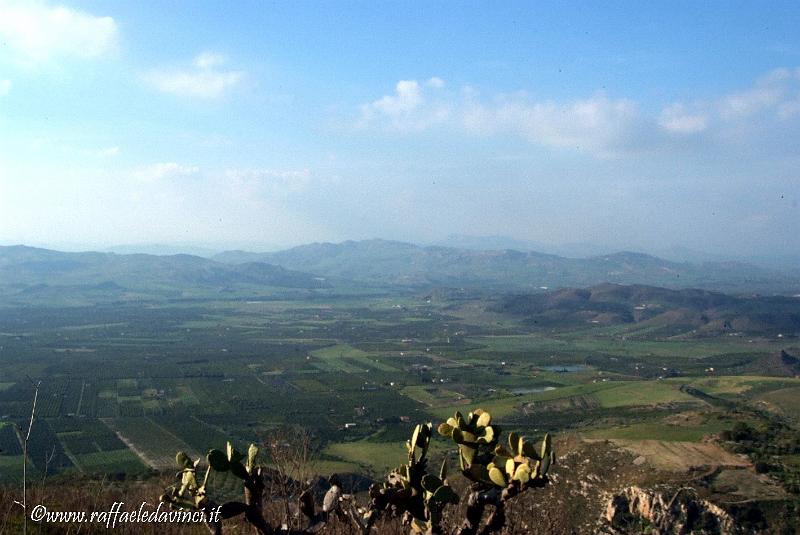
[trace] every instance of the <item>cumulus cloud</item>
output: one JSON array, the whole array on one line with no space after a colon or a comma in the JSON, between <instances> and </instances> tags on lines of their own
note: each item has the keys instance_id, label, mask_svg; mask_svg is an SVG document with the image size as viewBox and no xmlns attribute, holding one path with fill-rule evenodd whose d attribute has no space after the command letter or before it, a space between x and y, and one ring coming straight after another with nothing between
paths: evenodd
<instances>
[{"instance_id":1,"label":"cumulus cloud","mask_svg":"<svg viewBox=\"0 0 800 535\"><path fill-rule=\"evenodd\" d=\"M755 86L744 91L733 93L722 98L719 104L719 112L721 117L725 119L735 119L746 118L763 111L774 108L784 101L791 89L800 79L800 69L784 69L774 70L761 78L756 82Z\"/></svg>"},{"instance_id":2,"label":"cumulus cloud","mask_svg":"<svg viewBox=\"0 0 800 535\"><path fill-rule=\"evenodd\" d=\"M435 126L448 126L471 134L486 135L514 133L534 143L555 147L573 147L608 155L632 149L646 139L648 119L642 115L636 102L625 99L613 99L604 94L597 94L588 98L569 102L537 101L524 92L507 95L497 95L487 100L481 100L479 93L471 87L464 87L458 96L445 90L445 82L436 76L423 83L412 80L401 80L396 84L394 93L361 106L358 125L362 127L381 127L401 131L419 131Z\"/></svg>"},{"instance_id":3,"label":"cumulus cloud","mask_svg":"<svg viewBox=\"0 0 800 535\"><path fill-rule=\"evenodd\" d=\"M482 97L474 88L464 87L458 95L444 90L444 80L434 77L423 83L412 80L400 80L393 93L361 106L358 125L362 127L379 127L403 131L420 131L434 126L445 127L476 135L517 135L537 145L556 148L572 148L603 157L617 157L642 152L671 150L679 146L684 150L716 143L745 142L758 136L767 136L770 123L781 122L784 127L800 115L800 68L774 70L755 81L752 87L704 101L669 103L654 113L644 111L637 101L598 93L587 98L566 101L540 100L523 91Z\"/></svg>"},{"instance_id":4,"label":"cumulus cloud","mask_svg":"<svg viewBox=\"0 0 800 535\"><path fill-rule=\"evenodd\" d=\"M118 36L117 26L113 18L106 16L98 16L61 6L49 6L36 2L19 2L0 0L0 36L18 56L22 61L37 63L63 57L93 58L102 56L115 48Z\"/></svg>"},{"instance_id":5,"label":"cumulus cloud","mask_svg":"<svg viewBox=\"0 0 800 535\"><path fill-rule=\"evenodd\" d=\"M162 163L158 163L137 169L133 172L133 176L140 181L151 183L160 181L165 179L193 175L200 171L199 166L188 166L172 162L166 162Z\"/></svg>"},{"instance_id":6,"label":"cumulus cloud","mask_svg":"<svg viewBox=\"0 0 800 535\"><path fill-rule=\"evenodd\" d=\"M419 107L423 101L420 86L416 80L401 80L396 84L395 95L387 95L377 100L366 106L366 111L370 112L372 111L391 116L397 116L409 113L413 111Z\"/></svg>"},{"instance_id":7,"label":"cumulus cloud","mask_svg":"<svg viewBox=\"0 0 800 535\"><path fill-rule=\"evenodd\" d=\"M421 130L442 122L449 117L449 106L440 100L431 101L425 93L425 88L440 89L445 85L441 79L435 77L428 80L424 85L415 80L401 80L397 82L394 94L384 96L370 103L362 105L358 126L363 127L384 124L394 130L406 131Z\"/></svg>"},{"instance_id":8,"label":"cumulus cloud","mask_svg":"<svg viewBox=\"0 0 800 535\"><path fill-rule=\"evenodd\" d=\"M223 96L226 92L240 83L244 77L244 71L223 69L227 59L222 55L210 52L203 52L193 59L192 68L172 70L152 70L143 76L147 82L160 91L178 96L192 97L209 99Z\"/></svg>"},{"instance_id":9,"label":"cumulus cloud","mask_svg":"<svg viewBox=\"0 0 800 535\"><path fill-rule=\"evenodd\" d=\"M767 73L755 81L751 87L732 92L713 99L687 104L679 103L666 107L662 113L660 124L664 129L677 136L691 137L722 146L733 144L749 148L760 145L764 148L771 146L784 146L800 133L800 124L797 120L800 116L800 68L780 68Z\"/></svg>"},{"instance_id":10,"label":"cumulus cloud","mask_svg":"<svg viewBox=\"0 0 800 535\"><path fill-rule=\"evenodd\" d=\"M0 80L0 97L2 97L8 95L10 91L12 86L12 82L11 81L6 79L7 80Z\"/></svg>"},{"instance_id":11,"label":"cumulus cloud","mask_svg":"<svg viewBox=\"0 0 800 535\"><path fill-rule=\"evenodd\" d=\"M603 154L607 154L630 149L642 141L641 133L647 129L637 103L624 99L612 99L601 93L589 98L566 103L547 101L542 102L531 99L523 93L497 99L489 104L472 102L465 106L462 116L463 125L469 132L482 133L511 132L519 134L533 143L554 147L571 147Z\"/></svg>"}]
</instances>

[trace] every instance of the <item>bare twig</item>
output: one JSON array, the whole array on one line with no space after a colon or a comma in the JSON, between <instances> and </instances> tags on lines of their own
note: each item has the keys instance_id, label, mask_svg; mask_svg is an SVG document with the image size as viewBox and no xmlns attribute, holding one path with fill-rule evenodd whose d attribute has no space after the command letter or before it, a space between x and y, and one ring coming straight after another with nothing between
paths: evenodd
<instances>
[{"instance_id":1,"label":"bare twig","mask_svg":"<svg viewBox=\"0 0 800 535\"><path fill-rule=\"evenodd\" d=\"M273 432L264 442L271 462L270 480L270 494L278 496L283 506L284 523L288 529L300 528L297 523L299 519L292 511L298 497L307 488L314 472L313 467L314 451L311 437L307 430L300 427L294 427Z\"/></svg>"},{"instance_id":2,"label":"bare twig","mask_svg":"<svg viewBox=\"0 0 800 535\"><path fill-rule=\"evenodd\" d=\"M28 518L27 509L27 472L28 450L28 445L30 438L35 417L39 389L41 381L34 382L29 376L28 378L34 388L34 394L32 404L31 415L28 424L27 432L23 441L23 469L22 484L23 488L22 495L22 502L17 501L13 502L22 507L24 516L23 519L23 535L27 535L27 522Z\"/></svg>"}]
</instances>

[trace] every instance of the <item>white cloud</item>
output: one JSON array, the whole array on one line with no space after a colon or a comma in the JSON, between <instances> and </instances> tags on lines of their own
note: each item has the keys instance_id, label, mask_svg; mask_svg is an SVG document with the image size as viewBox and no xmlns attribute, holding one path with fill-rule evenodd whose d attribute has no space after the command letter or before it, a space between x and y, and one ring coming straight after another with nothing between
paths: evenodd
<instances>
[{"instance_id":1,"label":"white cloud","mask_svg":"<svg viewBox=\"0 0 800 535\"><path fill-rule=\"evenodd\" d=\"M8 95L10 91L12 86L12 82L11 81L6 79L7 80L0 80L0 97L2 97Z\"/></svg>"},{"instance_id":2,"label":"white cloud","mask_svg":"<svg viewBox=\"0 0 800 535\"><path fill-rule=\"evenodd\" d=\"M490 134L512 133L520 135L534 143L555 147L574 147L606 155L628 150L642 142L643 118L636 103L625 99L612 99L601 93L586 99L563 103L533 100L526 92L498 96L487 102L482 102L476 90L470 87L463 87L460 98L444 91L444 81L435 77L421 84L414 80L401 80L396 84L395 93L361 106L361 114L357 124L361 127L387 127L391 130L404 131L420 131L436 125L445 125L474 134Z\"/></svg>"},{"instance_id":3,"label":"white cloud","mask_svg":"<svg viewBox=\"0 0 800 535\"><path fill-rule=\"evenodd\" d=\"M204 52L193 58L193 69L175 70L153 70L145 74L145 80L158 90L180 96L203 98L214 98L221 97L225 92L239 84L244 78L244 71L228 70L221 69L227 61L224 56L209 52Z\"/></svg>"},{"instance_id":4,"label":"white cloud","mask_svg":"<svg viewBox=\"0 0 800 535\"><path fill-rule=\"evenodd\" d=\"M781 103L778 107L778 117L783 120L787 120L792 118L796 115L800 114L800 95L798 95L794 98Z\"/></svg>"},{"instance_id":5,"label":"white cloud","mask_svg":"<svg viewBox=\"0 0 800 535\"><path fill-rule=\"evenodd\" d=\"M199 166L187 166L172 162L166 162L162 163L158 163L138 169L133 172L133 177L141 181L151 183L160 181L169 178L194 175L200 171Z\"/></svg>"},{"instance_id":6,"label":"white cloud","mask_svg":"<svg viewBox=\"0 0 800 535\"><path fill-rule=\"evenodd\" d=\"M720 104L720 113L723 118L728 119L746 118L762 110L773 106L781 99L782 93L781 89L777 87L762 86L738 93L729 95L722 100Z\"/></svg>"},{"instance_id":7,"label":"white cloud","mask_svg":"<svg viewBox=\"0 0 800 535\"><path fill-rule=\"evenodd\" d=\"M198 69L211 69L223 65L227 59L223 55L211 52L204 52L196 56L193 63Z\"/></svg>"},{"instance_id":8,"label":"white cloud","mask_svg":"<svg viewBox=\"0 0 800 535\"><path fill-rule=\"evenodd\" d=\"M783 68L774 70L759 79L753 87L747 90L728 95L720 100L718 107L721 118L728 120L745 119L758 113L780 107L786 100L798 95L798 82L800 82L800 68L794 70Z\"/></svg>"},{"instance_id":9,"label":"white cloud","mask_svg":"<svg viewBox=\"0 0 800 535\"><path fill-rule=\"evenodd\" d=\"M532 109L526 111L526 120L523 124L523 129L532 140L540 142L546 145L587 147L591 150L602 151L615 151L636 143L633 135L640 127L642 119L638 106L635 102L625 99L611 99L603 94L583 100L579 100L565 105L538 105Z\"/></svg>"},{"instance_id":10,"label":"white cloud","mask_svg":"<svg viewBox=\"0 0 800 535\"><path fill-rule=\"evenodd\" d=\"M358 126L364 127L388 120L389 129L404 131L422 130L438 123L445 121L450 115L449 105L440 100L431 101L425 96L423 87L417 80L399 80L395 87L395 93L391 95L386 95L370 103L362 105ZM437 89L443 88L444 83L441 79L434 77L427 81L424 86Z\"/></svg>"},{"instance_id":11,"label":"white cloud","mask_svg":"<svg viewBox=\"0 0 800 535\"><path fill-rule=\"evenodd\" d=\"M663 109L658 122L660 126L669 132L679 134L692 134L704 131L708 128L709 120L708 114L704 112L690 112L684 104L673 104Z\"/></svg>"},{"instance_id":12,"label":"white cloud","mask_svg":"<svg viewBox=\"0 0 800 535\"><path fill-rule=\"evenodd\" d=\"M381 98L368 105L368 109L390 116L396 116L409 113L419 107L423 100L419 84L416 80L401 80L396 85L396 91L395 95L388 95Z\"/></svg>"},{"instance_id":13,"label":"white cloud","mask_svg":"<svg viewBox=\"0 0 800 535\"><path fill-rule=\"evenodd\" d=\"M443 88L445 84L445 83L441 78L437 77L432 77L426 82L426 86L427 85L434 88Z\"/></svg>"},{"instance_id":14,"label":"white cloud","mask_svg":"<svg viewBox=\"0 0 800 535\"><path fill-rule=\"evenodd\" d=\"M520 134L534 143L555 147L573 147L598 153L609 154L626 149L637 142L633 135L640 127L642 120L638 107L634 102L623 99L611 99L601 94L589 98L568 103L544 102L533 101L524 94L517 94L487 105L473 103L463 113L463 123L468 130L480 133L510 131Z\"/></svg>"},{"instance_id":15,"label":"white cloud","mask_svg":"<svg viewBox=\"0 0 800 535\"><path fill-rule=\"evenodd\" d=\"M647 112L635 101L599 93L587 98L567 101L537 100L524 91L483 97L473 88L465 85L458 94L444 90L444 82L435 77L421 84L414 80L400 80L393 93L361 106L358 126L409 132L415 132L436 126L478 135L517 135L543 147L573 148L602 157L616 157L643 152L682 150L698 150L711 144L740 144L770 137L769 126L781 121L783 129L796 127L791 121L800 116L800 68L774 70L757 80L752 87L704 101L671 103L655 113Z\"/></svg>"},{"instance_id":16,"label":"white cloud","mask_svg":"<svg viewBox=\"0 0 800 535\"><path fill-rule=\"evenodd\" d=\"M105 54L114 49L118 35L117 26L113 18L106 16L96 16L80 11L60 6L51 7L37 2L16 2L5 0L0 0L0 36L20 58L24 62L37 63L60 57L94 58Z\"/></svg>"}]
</instances>

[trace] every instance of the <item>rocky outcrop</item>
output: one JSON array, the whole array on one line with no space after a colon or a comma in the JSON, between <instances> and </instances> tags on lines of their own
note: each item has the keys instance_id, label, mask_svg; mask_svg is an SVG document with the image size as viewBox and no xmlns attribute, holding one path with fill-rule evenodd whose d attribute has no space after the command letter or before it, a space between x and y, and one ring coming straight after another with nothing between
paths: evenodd
<instances>
[{"instance_id":1,"label":"rocky outcrop","mask_svg":"<svg viewBox=\"0 0 800 535\"><path fill-rule=\"evenodd\" d=\"M680 535L692 533L700 533L712 535L738 534L735 522L731 515L718 506L699 497L693 489L685 487L672 491L663 491L632 486L625 488L620 492L609 496L601 519L611 533L628 534L647 532L657 535Z\"/></svg>"}]
</instances>

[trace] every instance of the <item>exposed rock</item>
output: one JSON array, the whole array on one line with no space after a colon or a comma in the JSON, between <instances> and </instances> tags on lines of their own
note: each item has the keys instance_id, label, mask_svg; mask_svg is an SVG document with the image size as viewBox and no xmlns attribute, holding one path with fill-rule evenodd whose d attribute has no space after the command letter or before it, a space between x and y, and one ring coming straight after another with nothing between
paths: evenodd
<instances>
[{"instance_id":1,"label":"exposed rock","mask_svg":"<svg viewBox=\"0 0 800 535\"><path fill-rule=\"evenodd\" d=\"M748 535L772 533L799 533L795 510L788 500L774 492L766 494L764 488L752 486L757 475L748 470L717 468L705 472L659 471L648 462L638 465L633 462L638 454L619 447L612 441L596 440L589 442L572 436L557 443L559 458L551 473L559 481L533 493L523 493L507 505L508 526L500 535L534 534L539 535L576 535L580 534L637 535L713 534ZM722 478L719 488L714 483L720 473L733 472ZM737 491L743 487L749 490L745 494ZM686 487L693 487L688 490L677 491Z\"/></svg>"},{"instance_id":2,"label":"exposed rock","mask_svg":"<svg viewBox=\"0 0 800 535\"><path fill-rule=\"evenodd\" d=\"M631 486L608 498L602 520L606 523L613 533L640 533L648 529L655 535L681 535L691 533L698 533L718 535L739 533L734 520L725 510L710 502L700 498L692 488L683 487L674 492L668 494L662 491Z\"/></svg>"}]
</instances>

